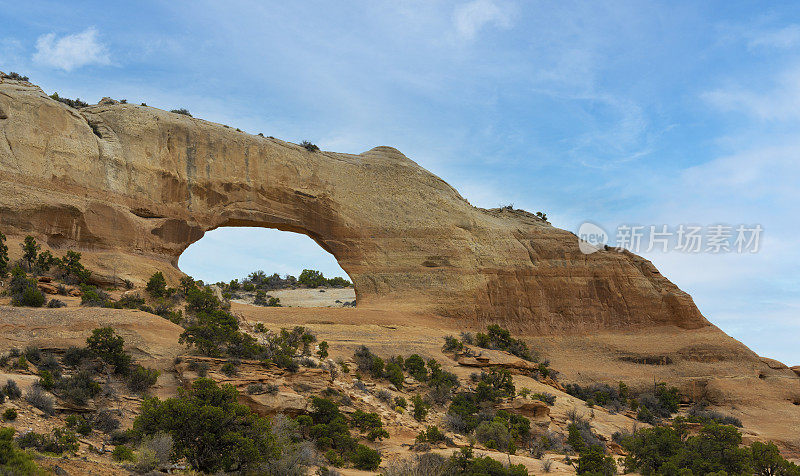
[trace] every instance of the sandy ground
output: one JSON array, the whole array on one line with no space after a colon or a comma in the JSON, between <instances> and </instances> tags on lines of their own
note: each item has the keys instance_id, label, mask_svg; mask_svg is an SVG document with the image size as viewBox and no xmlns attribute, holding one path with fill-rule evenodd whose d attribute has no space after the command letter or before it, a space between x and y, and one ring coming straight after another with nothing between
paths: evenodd
<instances>
[{"instance_id":1,"label":"sandy ground","mask_svg":"<svg viewBox=\"0 0 800 476\"><path fill-rule=\"evenodd\" d=\"M275 297L279 299L282 307L303 307L307 308L318 307L344 307L344 303L355 301L356 299L354 288L351 287L347 288L329 288L307 289L284 289L271 291L267 292L267 296ZM239 293L244 298L232 300L234 302L244 304L253 304L254 293Z\"/></svg>"}]
</instances>

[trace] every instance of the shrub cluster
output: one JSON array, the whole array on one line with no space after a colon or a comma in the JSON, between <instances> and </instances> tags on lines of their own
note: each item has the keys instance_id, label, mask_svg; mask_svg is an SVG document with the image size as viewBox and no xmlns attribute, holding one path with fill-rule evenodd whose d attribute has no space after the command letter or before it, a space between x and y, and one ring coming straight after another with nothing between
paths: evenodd
<instances>
[{"instance_id":1,"label":"shrub cluster","mask_svg":"<svg viewBox=\"0 0 800 476\"><path fill-rule=\"evenodd\" d=\"M455 394L447 412L447 420L449 425L454 431L464 434L468 434L477 428L482 422L493 420L495 416L491 410L492 405L501 398L514 397L515 389L511 375L507 369L499 368L492 368L487 372L476 373L471 376L476 385L474 390L462 391Z\"/></svg>"},{"instance_id":2,"label":"shrub cluster","mask_svg":"<svg viewBox=\"0 0 800 476\"><path fill-rule=\"evenodd\" d=\"M32 448L40 452L55 453L53 454L73 453L78 450L78 442L77 435L71 430L67 428L54 428L51 434L42 434L31 431L17 437L16 440L17 445L22 449Z\"/></svg>"},{"instance_id":3,"label":"shrub cluster","mask_svg":"<svg viewBox=\"0 0 800 476\"><path fill-rule=\"evenodd\" d=\"M343 466L348 460L358 469L373 471L378 468L381 458L377 451L358 443L349 432L347 418L339 409L338 404L326 398L312 397L312 409L309 415L303 415L297 418L304 435L314 440L318 449L324 452L325 459L334 466ZM364 433L377 439L388 437L377 414L356 411L350 424Z\"/></svg>"},{"instance_id":4,"label":"shrub cluster","mask_svg":"<svg viewBox=\"0 0 800 476\"><path fill-rule=\"evenodd\" d=\"M8 79L23 81L29 81L29 77L21 75L15 72L8 72L10 73L3 74L3 78Z\"/></svg>"},{"instance_id":5,"label":"shrub cluster","mask_svg":"<svg viewBox=\"0 0 800 476\"><path fill-rule=\"evenodd\" d=\"M17 475L38 475L44 473L35 463L30 455L26 452L21 450L19 446L15 443L13 436L16 431L12 428L3 428L0 428L0 474Z\"/></svg>"},{"instance_id":6,"label":"shrub cluster","mask_svg":"<svg viewBox=\"0 0 800 476\"><path fill-rule=\"evenodd\" d=\"M383 359L372 353L367 347L362 345L354 352L354 360L360 372L366 372L374 378L384 378L393 384L398 389L403 388L406 372L420 382L428 385L428 398L436 404L445 404L451 397L453 390L460 385L456 375L442 369L440 364L435 359L431 359L426 363L417 353L405 358L398 356L392 357L385 363Z\"/></svg>"},{"instance_id":7,"label":"shrub cluster","mask_svg":"<svg viewBox=\"0 0 800 476\"><path fill-rule=\"evenodd\" d=\"M20 266L15 266L11 272L12 276L9 285L9 290L12 299L11 301L13 306L41 307L45 304L46 300L44 293L39 289L35 278L28 278L24 270Z\"/></svg>"},{"instance_id":8,"label":"shrub cluster","mask_svg":"<svg viewBox=\"0 0 800 476\"><path fill-rule=\"evenodd\" d=\"M311 152L316 152L320 150L319 147L312 143L306 140L303 140L300 144L302 147Z\"/></svg>"},{"instance_id":9,"label":"shrub cluster","mask_svg":"<svg viewBox=\"0 0 800 476\"><path fill-rule=\"evenodd\" d=\"M194 470L206 472L231 471L235 470L245 472L254 470L263 462L277 458L280 453L270 428L269 420L258 416L245 406L236 402L238 393L235 388L229 385L218 386L213 380L201 378L195 381L189 390L181 390L178 396L162 401L157 398L148 398L142 404L140 415L134 420L133 431L137 437L151 437L163 433L170 436L174 444L173 451L177 457L184 457Z\"/></svg>"},{"instance_id":10,"label":"shrub cluster","mask_svg":"<svg viewBox=\"0 0 800 476\"><path fill-rule=\"evenodd\" d=\"M512 338L509 331L495 324L487 326L487 333L478 333L475 337L475 344L480 347L505 351L526 360L534 362L538 360L523 340Z\"/></svg>"},{"instance_id":11,"label":"shrub cluster","mask_svg":"<svg viewBox=\"0 0 800 476\"><path fill-rule=\"evenodd\" d=\"M753 443L748 447L741 447L742 435L734 426L711 423L704 425L698 435L689 435L683 422L677 422L668 427L656 427L640 430L623 441L623 447L629 452L624 461L626 471L634 471L644 474L709 474L723 472L730 474L767 474L800 475L800 467L784 459L774 444L757 442Z\"/></svg>"},{"instance_id":12,"label":"shrub cluster","mask_svg":"<svg viewBox=\"0 0 800 476\"><path fill-rule=\"evenodd\" d=\"M74 99L64 98L59 96L57 92L55 92L49 97L55 100L65 104L73 108L78 109L90 106L89 104L83 101L78 98L73 100Z\"/></svg>"}]
</instances>

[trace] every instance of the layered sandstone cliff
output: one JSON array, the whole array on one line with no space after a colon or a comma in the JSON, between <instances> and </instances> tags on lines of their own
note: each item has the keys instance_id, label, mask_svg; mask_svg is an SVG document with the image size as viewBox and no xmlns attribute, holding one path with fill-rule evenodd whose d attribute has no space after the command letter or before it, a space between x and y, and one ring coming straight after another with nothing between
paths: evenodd
<instances>
[{"instance_id":1,"label":"layered sandstone cliff","mask_svg":"<svg viewBox=\"0 0 800 476\"><path fill-rule=\"evenodd\" d=\"M660 274L649 261L629 253L602 251L588 255L580 252L576 235L556 228L526 212L504 209L486 210L471 206L455 189L391 147L378 147L358 155L310 151L289 142L242 133L229 127L144 106L109 103L76 110L48 97L39 87L25 82L0 78L0 229L14 240L31 233L53 250L80 249L98 279L142 281L156 270L169 270L173 279L179 275L176 265L180 254L207 231L222 226L260 226L307 234L335 257L354 282L359 307L397 308L473 320L495 320L514 327L540 331L670 325L691 329L709 325L688 296Z\"/></svg>"}]
</instances>

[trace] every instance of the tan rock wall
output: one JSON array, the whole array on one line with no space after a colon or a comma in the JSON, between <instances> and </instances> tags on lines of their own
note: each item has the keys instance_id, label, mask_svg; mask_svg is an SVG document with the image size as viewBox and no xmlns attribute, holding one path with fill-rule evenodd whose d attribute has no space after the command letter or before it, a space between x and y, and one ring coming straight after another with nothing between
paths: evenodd
<instances>
[{"instance_id":1,"label":"tan rock wall","mask_svg":"<svg viewBox=\"0 0 800 476\"><path fill-rule=\"evenodd\" d=\"M15 240L32 233L53 250L79 249L99 279L144 281L155 270L165 270L172 281L181 275L176 266L179 255L207 231L222 226L258 226L305 233L334 255L355 284L359 306L400 309L458 317L472 321L499 321L511 327L544 332L669 324L691 329L708 325L689 296L659 274L650 262L631 254L604 251L585 256L578 249L577 238L522 211L474 208L446 183L391 147L378 147L358 155L308 151L294 144L244 133L214 123L132 104L106 104L75 110L47 97L39 88L28 83L3 79L0 87L0 173L0 229Z\"/></svg>"}]
</instances>

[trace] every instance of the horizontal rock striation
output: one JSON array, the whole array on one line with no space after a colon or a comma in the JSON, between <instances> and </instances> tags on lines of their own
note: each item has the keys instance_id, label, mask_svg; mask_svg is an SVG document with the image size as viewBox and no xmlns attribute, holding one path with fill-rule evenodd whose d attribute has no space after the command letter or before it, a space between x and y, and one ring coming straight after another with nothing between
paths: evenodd
<instances>
[{"instance_id":1,"label":"horizontal rock striation","mask_svg":"<svg viewBox=\"0 0 800 476\"><path fill-rule=\"evenodd\" d=\"M289 142L242 133L229 127L149 107L109 102L77 110L50 98L38 87L26 82L0 78L0 229L14 240L31 233L53 250L79 249L98 278L110 281L128 279L140 283L156 270L166 270L173 281L180 275L176 262L181 253L207 231L224 226L266 227L307 234L335 257L354 282L359 306L417 311L473 321L497 321L512 328L543 332L664 325L693 329L709 325L689 297L658 272L649 261L626 252L602 251L587 255L580 252L576 236L520 210L473 208L455 189L391 147L378 147L358 155L307 150Z\"/></svg>"}]
</instances>

